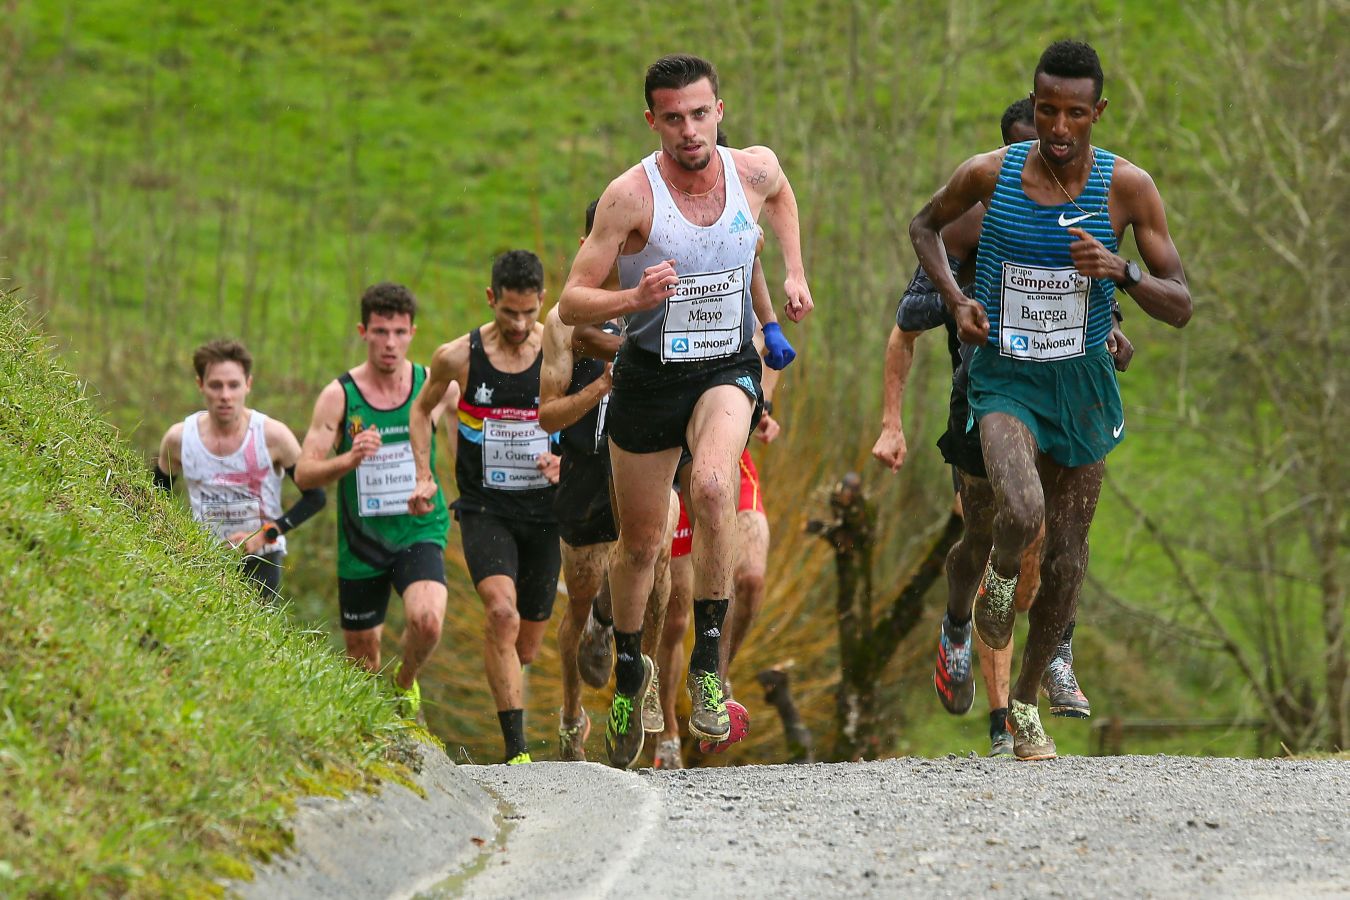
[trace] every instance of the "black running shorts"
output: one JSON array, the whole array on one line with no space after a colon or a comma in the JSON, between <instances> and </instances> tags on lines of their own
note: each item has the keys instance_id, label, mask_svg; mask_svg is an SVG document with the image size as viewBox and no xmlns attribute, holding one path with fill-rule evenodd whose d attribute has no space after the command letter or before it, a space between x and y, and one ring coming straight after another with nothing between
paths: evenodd
<instances>
[{"instance_id":1,"label":"black running shorts","mask_svg":"<svg viewBox=\"0 0 1350 900\"><path fill-rule=\"evenodd\" d=\"M504 575L511 578L516 585L517 611L523 620L539 622L550 619L556 597L561 566L561 553L557 526L553 523L531 522L484 513L460 510L457 514L466 562L475 585L493 575Z\"/></svg>"},{"instance_id":2,"label":"black running shorts","mask_svg":"<svg viewBox=\"0 0 1350 900\"><path fill-rule=\"evenodd\" d=\"M421 541L398 552L391 567L380 575L371 578L355 579L339 578L339 599L342 629L355 631L370 629L383 623L386 615L391 585L401 597L410 585L418 581L433 581L445 585L444 552L440 545Z\"/></svg>"},{"instance_id":3,"label":"black running shorts","mask_svg":"<svg viewBox=\"0 0 1350 900\"><path fill-rule=\"evenodd\" d=\"M573 548L617 541L618 532L610 496L610 471L608 451L606 446L601 452L592 454L564 452L561 459L560 476L553 502L560 538Z\"/></svg>"},{"instance_id":4,"label":"black running shorts","mask_svg":"<svg viewBox=\"0 0 1350 900\"><path fill-rule=\"evenodd\" d=\"M282 579L284 553L273 552L264 554L248 555L243 558L242 564L244 575L253 582L262 600L270 604L279 601Z\"/></svg>"},{"instance_id":5,"label":"black running shorts","mask_svg":"<svg viewBox=\"0 0 1350 900\"><path fill-rule=\"evenodd\" d=\"M712 360L663 364L658 355L639 348L630 340L622 345L613 367L613 386L607 419L610 441L629 453L651 453L678 447L686 449L686 429L697 401L708 389L722 385L736 385L746 392L753 404L750 434L762 416L761 361L752 342L731 356Z\"/></svg>"}]
</instances>

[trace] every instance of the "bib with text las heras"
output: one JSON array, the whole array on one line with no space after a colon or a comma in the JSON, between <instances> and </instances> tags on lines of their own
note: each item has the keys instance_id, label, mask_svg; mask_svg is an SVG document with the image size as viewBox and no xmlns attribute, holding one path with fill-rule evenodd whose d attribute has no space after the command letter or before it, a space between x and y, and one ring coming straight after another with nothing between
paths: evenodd
<instances>
[{"instance_id":1,"label":"bib with text las heras","mask_svg":"<svg viewBox=\"0 0 1350 900\"><path fill-rule=\"evenodd\" d=\"M999 342L1001 356L1037 361L1050 361L1084 356L1085 351L1088 297L1091 280L1072 267L1047 268L1015 264L1005 261L1002 266L999 320Z\"/></svg>"},{"instance_id":2,"label":"bib with text las heras","mask_svg":"<svg viewBox=\"0 0 1350 900\"><path fill-rule=\"evenodd\" d=\"M531 490L550 486L548 479L536 466L539 456L550 451L550 436L533 420L520 421L484 418L482 435L484 487L500 490Z\"/></svg>"},{"instance_id":3,"label":"bib with text las heras","mask_svg":"<svg viewBox=\"0 0 1350 900\"><path fill-rule=\"evenodd\" d=\"M745 284L743 266L723 271L680 275L675 296L666 301L661 340L661 358L664 363L712 359L728 356L740 349Z\"/></svg>"},{"instance_id":4,"label":"bib with text las heras","mask_svg":"<svg viewBox=\"0 0 1350 900\"><path fill-rule=\"evenodd\" d=\"M416 486L416 468L410 442L402 441L382 445L376 453L362 461L356 469L359 516L363 517L408 515L408 500Z\"/></svg>"}]
</instances>

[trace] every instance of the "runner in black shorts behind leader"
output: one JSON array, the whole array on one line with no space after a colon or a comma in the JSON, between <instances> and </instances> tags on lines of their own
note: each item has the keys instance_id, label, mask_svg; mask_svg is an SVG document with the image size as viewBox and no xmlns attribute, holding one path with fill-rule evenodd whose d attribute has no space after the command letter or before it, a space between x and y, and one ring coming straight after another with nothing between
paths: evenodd
<instances>
[{"instance_id":1,"label":"runner in black shorts behind leader","mask_svg":"<svg viewBox=\"0 0 1350 900\"><path fill-rule=\"evenodd\" d=\"M514 249L496 258L487 295L493 321L441 347L434 354L427 388L414 410L414 449L418 456L418 485L413 502L431 492L430 467L420 424L434 397L454 382L460 386L456 472L459 496L453 505L460 526L466 562L486 612L485 667L498 712L507 763L530 763L523 718L523 666L532 662L539 649L555 602L561 561L553 502L558 462L552 437L538 423L543 327L538 320L544 296L542 264L532 252Z\"/></svg>"}]
</instances>

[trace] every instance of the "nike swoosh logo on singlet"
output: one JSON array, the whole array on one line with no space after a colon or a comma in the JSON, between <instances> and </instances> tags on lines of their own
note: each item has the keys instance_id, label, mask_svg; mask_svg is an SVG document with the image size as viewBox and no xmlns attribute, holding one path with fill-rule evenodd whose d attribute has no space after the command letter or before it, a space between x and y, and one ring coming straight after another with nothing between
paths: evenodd
<instances>
[{"instance_id":1,"label":"nike swoosh logo on singlet","mask_svg":"<svg viewBox=\"0 0 1350 900\"><path fill-rule=\"evenodd\" d=\"M1058 220L1059 227L1069 227L1095 215L1095 212L1090 212L1071 218L1066 218L1065 213L1060 213Z\"/></svg>"}]
</instances>

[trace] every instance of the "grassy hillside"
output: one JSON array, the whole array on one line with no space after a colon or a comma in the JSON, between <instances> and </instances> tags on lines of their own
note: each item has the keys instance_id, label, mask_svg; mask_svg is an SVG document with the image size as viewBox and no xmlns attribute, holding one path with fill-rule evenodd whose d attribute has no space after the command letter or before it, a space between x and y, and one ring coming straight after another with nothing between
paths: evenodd
<instances>
[{"instance_id":1,"label":"grassy hillside","mask_svg":"<svg viewBox=\"0 0 1350 900\"><path fill-rule=\"evenodd\" d=\"M171 502L154 491L140 462L102 420L75 379L60 368L42 336L29 330L16 300L0 296L0 869L0 893L6 896L211 895L214 877L246 874L249 860L285 847L284 819L296 793L356 787L386 768L401 731L377 682L340 661L313 635L298 632L284 616L259 604L226 555Z\"/></svg>"},{"instance_id":2,"label":"grassy hillside","mask_svg":"<svg viewBox=\"0 0 1350 900\"><path fill-rule=\"evenodd\" d=\"M881 507L879 583L903 573L927 528L945 515L949 481L932 446L945 418L946 354L925 340L912 380L906 419L912 458L898 477L881 474L867 458L877 427L882 348L913 259L904 228L914 211L960 159L998 143L997 116L1028 89L1036 55L1049 40L1068 35L1090 38L1104 55L1110 105L1093 138L1147 167L1159 184L1198 300L1195 325L1178 335L1126 307L1139 356L1122 383L1131 438L1111 459L1111 482L1186 537L1241 524L1235 498L1212 483L1224 471L1247 472L1191 433L1222 386L1230 353L1203 340L1244 253L1242 217L1215 213L1213 167L1226 174L1245 157L1219 147L1212 134L1252 127L1234 109L1266 115L1215 38L1215 21L1139 0L1095 0L1075 5L979 1L913 4L760 0L739 4L631 4L621 16L602 6L507 2L427 6L403 0L305 5L259 0L214 9L116 0L11 3L0 21L0 268L26 287L73 368L94 387L112 422L147 455L164 429L198 404L187 359L196 342L226 334L245 339L258 359L254 405L302 430L321 384L357 360L353 308L362 285L385 277L409 283L423 302L414 358L484 319L483 288L494 253L521 245L541 254L555 295L573 252L585 203L654 143L641 118L641 68L661 52L694 48L719 64L731 141L773 145L797 189L817 314L788 333L801 351L780 392L784 439L760 456L774 535L768 612L736 675L743 680L763 665L795 658L804 710L819 732L828 726L835 664L830 636L833 586L826 546L801 534L821 488L849 468L864 471ZM1251 710L1251 700L1212 640L1196 638L1169 562L1111 490L1099 512L1078 659L1097 708L1126 715L1228 716ZM477 758L495 759L499 741L481 669L479 604L461 568L454 569L447 639L428 684L433 729ZM940 599L935 593L929 618L899 653L890 677L909 753L983 746L984 722L942 717L927 682ZM295 536L287 579L297 619L332 631L335 617L331 509ZM1296 4L1267 20L1256 4L1229 4L1243 24L1238 56L1254 70L1274 64L1283 31L1315 4ZM531 676L532 737L546 743L559 697L551 641ZM1247 738L1222 735L1168 748L1245 752ZM777 738L766 728L739 758L773 758ZM1277 555L1307 559L1302 536L1281 536ZM1306 626L1314 618L1300 605L1289 618ZM1230 622L1246 614L1220 602ZM770 247L771 286L780 280Z\"/></svg>"}]
</instances>

